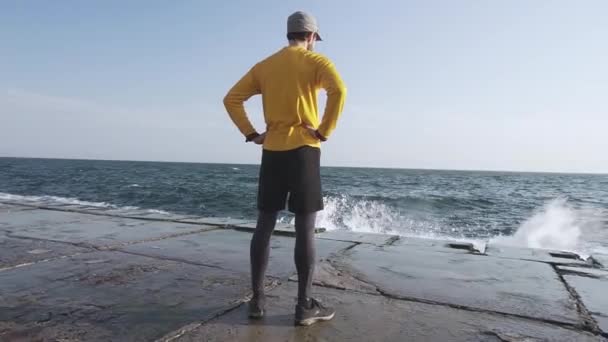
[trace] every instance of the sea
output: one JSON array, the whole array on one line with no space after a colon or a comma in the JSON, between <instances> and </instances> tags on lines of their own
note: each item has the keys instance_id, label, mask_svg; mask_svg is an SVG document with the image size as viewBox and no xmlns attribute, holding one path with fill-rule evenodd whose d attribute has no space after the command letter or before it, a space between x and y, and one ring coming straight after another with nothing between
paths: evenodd
<instances>
[{"instance_id":1,"label":"sea","mask_svg":"<svg viewBox=\"0 0 608 342\"><path fill-rule=\"evenodd\" d=\"M318 214L318 226L331 230L396 234L407 236L465 241L476 243L490 242L504 245L573 251L585 256L593 254L608 254L608 175L396 169L326 167L322 169L325 209ZM255 219L259 165L242 165L154 162L0 158L0 201L21 202L43 201L51 205L69 203L116 209L143 209L158 213L172 213L205 216ZM293 215L284 211L279 218L284 222L293 222Z\"/></svg>"}]
</instances>

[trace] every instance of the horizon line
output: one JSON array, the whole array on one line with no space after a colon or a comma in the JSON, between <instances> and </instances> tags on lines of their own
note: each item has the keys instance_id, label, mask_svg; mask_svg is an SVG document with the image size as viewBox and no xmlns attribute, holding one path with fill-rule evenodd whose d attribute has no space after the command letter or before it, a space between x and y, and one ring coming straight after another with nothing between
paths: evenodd
<instances>
[{"instance_id":1,"label":"horizon line","mask_svg":"<svg viewBox=\"0 0 608 342\"><path fill-rule=\"evenodd\" d=\"M321 168L340 168L363 169L397 170L416 171L438 171L461 172L475 172L498 173L518 173L541 174L556 174L579 175L608 175L608 172L579 172L557 171L533 171L511 170L483 169L454 169L418 168L414 167L362 166L334 165L326 165ZM0 159L28 159L51 160L82 161L98 161L121 162L163 163L188 164L232 165L255 166L260 164L220 162L176 161L150 160L105 159L91 158L48 157L34 157L12 156L0 156Z\"/></svg>"}]
</instances>

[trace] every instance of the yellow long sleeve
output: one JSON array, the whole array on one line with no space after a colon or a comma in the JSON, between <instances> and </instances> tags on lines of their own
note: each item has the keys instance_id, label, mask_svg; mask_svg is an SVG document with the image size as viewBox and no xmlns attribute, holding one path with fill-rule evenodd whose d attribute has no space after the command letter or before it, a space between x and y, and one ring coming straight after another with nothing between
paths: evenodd
<instances>
[{"instance_id":1,"label":"yellow long sleeve","mask_svg":"<svg viewBox=\"0 0 608 342\"><path fill-rule=\"evenodd\" d=\"M260 89L256 81L253 72L254 72L252 68L242 79L237 82L224 98L224 105L231 119L244 136L248 136L256 132L248 117L244 107L244 102L253 96L260 93Z\"/></svg>"},{"instance_id":2,"label":"yellow long sleeve","mask_svg":"<svg viewBox=\"0 0 608 342\"><path fill-rule=\"evenodd\" d=\"M253 95L262 94L262 98L266 128L266 135L264 143L264 149L275 151L285 151L304 146L320 147L320 138L325 139L331 135L336 126L345 102L346 88L335 67L328 58L300 47L287 47L257 64L230 90L224 99L225 106L232 120L244 136L250 136L257 133L248 118L243 103ZM321 121L318 113L317 94L319 89L325 89L327 93L327 100L325 112ZM322 137L313 137L305 127L310 126L316 128Z\"/></svg>"}]
</instances>

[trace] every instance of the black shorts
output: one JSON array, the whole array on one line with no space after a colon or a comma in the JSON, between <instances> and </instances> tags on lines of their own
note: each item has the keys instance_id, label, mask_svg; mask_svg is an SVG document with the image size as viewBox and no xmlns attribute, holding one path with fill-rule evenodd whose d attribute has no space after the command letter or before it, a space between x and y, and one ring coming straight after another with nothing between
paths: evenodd
<instances>
[{"instance_id":1,"label":"black shorts","mask_svg":"<svg viewBox=\"0 0 608 342\"><path fill-rule=\"evenodd\" d=\"M266 212L272 212L284 210L287 202L289 211L302 214L315 212L323 210L323 203L320 174L320 157L321 153L319 148L305 146L293 150L285 151L263 151L259 180L258 199L258 210Z\"/></svg>"}]
</instances>

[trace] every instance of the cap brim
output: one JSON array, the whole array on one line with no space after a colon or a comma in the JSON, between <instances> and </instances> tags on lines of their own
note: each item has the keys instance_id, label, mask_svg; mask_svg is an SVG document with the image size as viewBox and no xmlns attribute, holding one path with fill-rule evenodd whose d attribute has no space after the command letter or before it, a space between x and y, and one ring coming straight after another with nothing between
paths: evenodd
<instances>
[{"instance_id":1,"label":"cap brim","mask_svg":"<svg viewBox=\"0 0 608 342\"><path fill-rule=\"evenodd\" d=\"M315 33L315 40L318 41L323 41L323 40L319 34L320 33Z\"/></svg>"}]
</instances>

